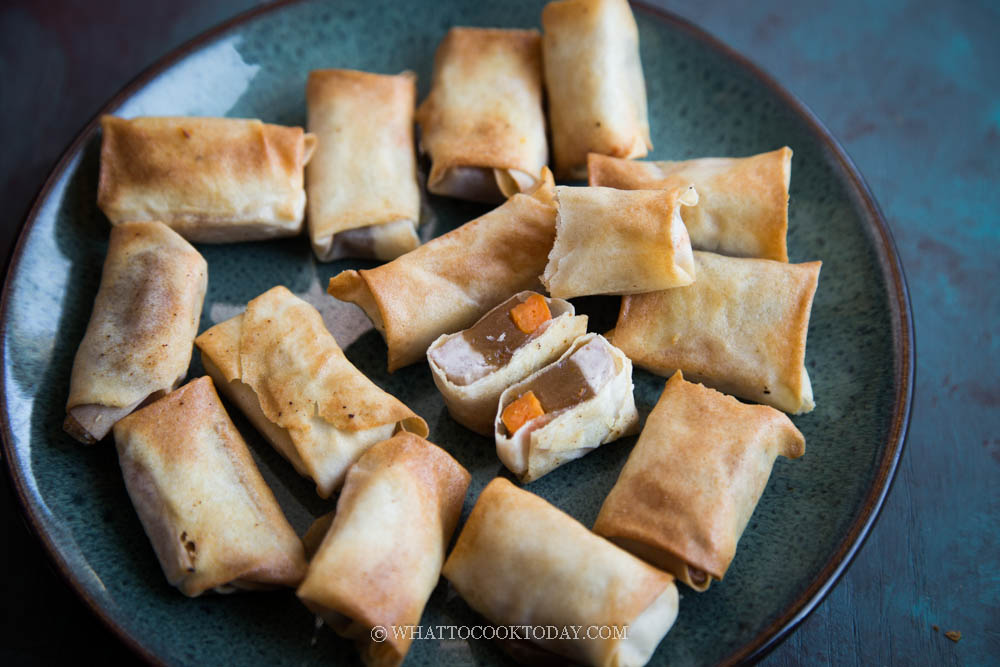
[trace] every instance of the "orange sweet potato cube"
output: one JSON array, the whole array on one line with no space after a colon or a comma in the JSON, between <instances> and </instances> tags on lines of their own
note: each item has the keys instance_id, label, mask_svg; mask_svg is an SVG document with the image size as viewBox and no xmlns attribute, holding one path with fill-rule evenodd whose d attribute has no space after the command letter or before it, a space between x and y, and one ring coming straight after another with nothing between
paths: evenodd
<instances>
[{"instance_id":1,"label":"orange sweet potato cube","mask_svg":"<svg viewBox=\"0 0 1000 667\"><path fill-rule=\"evenodd\" d=\"M501 418L509 433L512 435L527 422L544 415L544 411L539 401L532 391L528 391L506 406L503 411Z\"/></svg>"},{"instance_id":2,"label":"orange sweet potato cube","mask_svg":"<svg viewBox=\"0 0 1000 667\"><path fill-rule=\"evenodd\" d=\"M542 324L551 319L551 314L547 304L545 298L538 294L532 294L523 302L513 307L510 311L511 318L521 332L531 334Z\"/></svg>"}]
</instances>

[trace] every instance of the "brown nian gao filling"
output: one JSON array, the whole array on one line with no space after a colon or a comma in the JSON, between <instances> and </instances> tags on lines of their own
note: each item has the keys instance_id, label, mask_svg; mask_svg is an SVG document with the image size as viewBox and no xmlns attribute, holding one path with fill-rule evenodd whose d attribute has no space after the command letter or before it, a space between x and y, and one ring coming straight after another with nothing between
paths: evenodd
<instances>
[{"instance_id":1,"label":"brown nian gao filling","mask_svg":"<svg viewBox=\"0 0 1000 667\"><path fill-rule=\"evenodd\" d=\"M532 392L538 400L546 415L573 407L595 396L612 374L614 359L604 350L598 361L608 367L592 368L592 377L601 378L599 387L593 387L576 359L579 350L566 358L544 369L523 391L521 395ZM502 432L511 435L506 427L501 425Z\"/></svg>"},{"instance_id":2,"label":"brown nian gao filling","mask_svg":"<svg viewBox=\"0 0 1000 667\"><path fill-rule=\"evenodd\" d=\"M500 368L508 363L518 348L534 334L522 332L515 324L510 315L510 310L523 300L514 296L492 310L473 326L462 333L468 344L482 355L487 364L494 368Z\"/></svg>"},{"instance_id":3,"label":"brown nian gao filling","mask_svg":"<svg viewBox=\"0 0 1000 667\"><path fill-rule=\"evenodd\" d=\"M534 379L527 390L533 391L547 414L574 406L593 397L595 392L577 363L570 357L553 365Z\"/></svg>"}]
</instances>

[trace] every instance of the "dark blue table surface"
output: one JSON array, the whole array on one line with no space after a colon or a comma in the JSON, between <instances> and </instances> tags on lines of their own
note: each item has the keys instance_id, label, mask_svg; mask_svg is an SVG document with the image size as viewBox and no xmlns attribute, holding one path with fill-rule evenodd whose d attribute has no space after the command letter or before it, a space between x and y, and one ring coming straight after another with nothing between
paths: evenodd
<instances>
[{"instance_id":1,"label":"dark blue table surface","mask_svg":"<svg viewBox=\"0 0 1000 667\"><path fill-rule=\"evenodd\" d=\"M812 109L847 149L870 185L894 232L910 287L917 340L916 389L909 438L896 482L874 531L845 577L801 627L764 661L768 664L1000 664L1000 347L1000 2L860 1L660 0L660 4L711 32L768 71ZM133 77L177 45L256 3L248 0L69 1L6 0L0 7L0 98L4 121L0 168L0 257L7 256L32 200L63 150L103 103ZM25 528L7 477L0 475L0 530L4 536L0 559L0 664L43 664L70 659L134 659L53 570L36 538ZM958 644L944 637L946 630L962 631Z\"/></svg>"}]
</instances>

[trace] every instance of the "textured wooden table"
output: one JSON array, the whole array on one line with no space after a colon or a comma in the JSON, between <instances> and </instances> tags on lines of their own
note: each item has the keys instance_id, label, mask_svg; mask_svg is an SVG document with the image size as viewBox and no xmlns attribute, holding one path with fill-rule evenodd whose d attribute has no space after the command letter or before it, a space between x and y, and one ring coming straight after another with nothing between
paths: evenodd
<instances>
[{"instance_id":1,"label":"textured wooden table","mask_svg":"<svg viewBox=\"0 0 1000 667\"><path fill-rule=\"evenodd\" d=\"M842 581L796 632L764 661L769 664L999 664L1000 658L1000 243L1000 32L1000 3L899 0L871 3L854 0L799 2L778 1L676 0L662 5L708 30L767 70L809 106L844 145L868 181L893 230L907 274L915 316L917 347L916 391L909 438L897 480L872 535ZM5 258L34 196L64 148L101 105L125 83L173 47L256 3L246 0L159 0L148 2L7 0L0 9L0 95L5 119L0 164L3 216L0 226L0 256ZM0 529L3 533L0 633L0 664L44 664L71 659L135 660L52 569L36 538L25 528L6 476L1 476ZM958 644L944 638L946 629L963 632Z\"/></svg>"}]
</instances>

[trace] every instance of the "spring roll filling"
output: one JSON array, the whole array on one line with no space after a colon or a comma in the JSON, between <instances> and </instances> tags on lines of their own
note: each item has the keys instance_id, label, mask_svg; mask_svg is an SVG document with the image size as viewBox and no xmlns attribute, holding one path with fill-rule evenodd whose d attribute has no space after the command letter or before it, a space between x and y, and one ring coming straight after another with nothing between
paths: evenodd
<instances>
[{"instance_id":1,"label":"spring roll filling","mask_svg":"<svg viewBox=\"0 0 1000 667\"><path fill-rule=\"evenodd\" d=\"M597 395L614 376L617 370L615 361L601 338L594 338L564 359L551 365L536 377L521 395L532 393L541 405L544 414L526 422L512 434L505 425L501 427L502 435L527 439L531 432L547 424L561 413Z\"/></svg>"},{"instance_id":2,"label":"spring roll filling","mask_svg":"<svg viewBox=\"0 0 1000 667\"><path fill-rule=\"evenodd\" d=\"M377 259L389 261L420 245L415 222L407 218L386 223L350 229L334 234L331 241L329 250L324 253L323 259L331 261L348 257Z\"/></svg>"},{"instance_id":3,"label":"spring roll filling","mask_svg":"<svg viewBox=\"0 0 1000 667\"><path fill-rule=\"evenodd\" d=\"M532 330L524 331L514 320L515 309L529 297L515 295L489 312L475 324L458 335L450 338L430 352L431 358L445 373L450 382L463 386L470 384L506 365L519 349L542 334L552 321L551 315Z\"/></svg>"},{"instance_id":4,"label":"spring roll filling","mask_svg":"<svg viewBox=\"0 0 1000 667\"><path fill-rule=\"evenodd\" d=\"M437 195L454 196L485 203L497 203L519 192L527 193L538 184L540 179L522 170L467 166L449 168L436 180L428 186L430 191Z\"/></svg>"},{"instance_id":5,"label":"spring roll filling","mask_svg":"<svg viewBox=\"0 0 1000 667\"><path fill-rule=\"evenodd\" d=\"M159 389L145 398L121 407L106 406L98 404L85 404L70 409L64 423L64 429L76 439L89 444L96 443L104 438L116 422L130 414L138 408L159 399L168 392ZM173 384L172 389L176 388L180 381Z\"/></svg>"}]
</instances>

